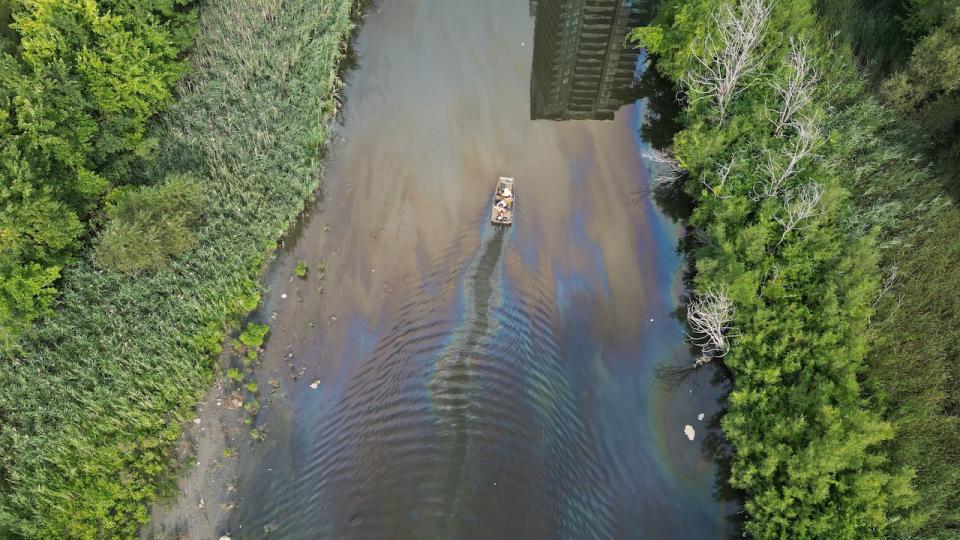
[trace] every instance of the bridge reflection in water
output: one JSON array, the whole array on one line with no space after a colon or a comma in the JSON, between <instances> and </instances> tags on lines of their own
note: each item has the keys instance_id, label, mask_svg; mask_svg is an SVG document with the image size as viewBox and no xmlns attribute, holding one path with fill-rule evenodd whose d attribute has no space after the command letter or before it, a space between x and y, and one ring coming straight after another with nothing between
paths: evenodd
<instances>
[{"instance_id":1,"label":"bridge reflection in water","mask_svg":"<svg viewBox=\"0 0 960 540\"><path fill-rule=\"evenodd\" d=\"M637 99L630 91L634 84L639 49L626 43L628 32L640 24L648 8L644 0L530 0L530 12L535 18L533 65L531 77L531 118L557 120L582 119L613 119L616 109Z\"/></svg>"}]
</instances>

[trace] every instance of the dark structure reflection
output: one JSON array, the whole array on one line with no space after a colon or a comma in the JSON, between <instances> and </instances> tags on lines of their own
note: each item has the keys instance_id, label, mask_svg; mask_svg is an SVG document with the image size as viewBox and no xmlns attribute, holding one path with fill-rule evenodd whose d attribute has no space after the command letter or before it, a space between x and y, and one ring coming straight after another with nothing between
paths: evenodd
<instances>
[{"instance_id":1,"label":"dark structure reflection","mask_svg":"<svg viewBox=\"0 0 960 540\"><path fill-rule=\"evenodd\" d=\"M530 0L530 12L535 18L533 71L531 75L531 118L556 120L579 119L612 119L616 110L621 106L634 100L633 86L639 49L625 43L629 30L639 25L644 16L643 0Z\"/></svg>"}]
</instances>

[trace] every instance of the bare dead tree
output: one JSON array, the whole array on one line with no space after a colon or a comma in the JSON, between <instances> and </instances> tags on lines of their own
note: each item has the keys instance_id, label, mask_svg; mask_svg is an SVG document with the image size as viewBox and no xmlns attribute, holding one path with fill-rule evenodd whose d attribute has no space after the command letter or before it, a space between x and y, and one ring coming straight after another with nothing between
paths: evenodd
<instances>
[{"instance_id":1,"label":"bare dead tree","mask_svg":"<svg viewBox=\"0 0 960 540\"><path fill-rule=\"evenodd\" d=\"M815 181L795 188L787 192L785 196L785 203L784 212L773 217L784 228L779 244L784 241L788 233L797 228L805 221L819 214L819 207L823 193L823 187Z\"/></svg>"},{"instance_id":2,"label":"bare dead tree","mask_svg":"<svg viewBox=\"0 0 960 540\"><path fill-rule=\"evenodd\" d=\"M808 43L804 40L796 40L790 38L790 48L785 61L791 73L783 83L775 82L770 85L781 95L782 102L775 128L775 136L781 136L783 131L792 120L812 99L814 90L819 79L819 74L808 49Z\"/></svg>"},{"instance_id":3,"label":"bare dead tree","mask_svg":"<svg viewBox=\"0 0 960 540\"><path fill-rule=\"evenodd\" d=\"M678 161L670 152L649 148L641 151L641 156L653 163L650 185L651 190L653 191L670 186L681 179L685 173Z\"/></svg>"},{"instance_id":4,"label":"bare dead tree","mask_svg":"<svg viewBox=\"0 0 960 540\"><path fill-rule=\"evenodd\" d=\"M767 176L767 181L754 194L754 200L778 196L782 191L790 178L794 176L800 170L802 162L809 157L814 157L813 151L821 140L821 130L813 119L808 118L792 122L788 124L795 130L796 134L791 143L782 150L780 157L768 154L766 164L762 166Z\"/></svg>"},{"instance_id":5,"label":"bare dead tree","mask_svg":"<svg viewBox=\"0 0 960 540\"><path fill-rule=\"evenodd\" d=\"M729 350L729 341L726 336L732 329L734 305L723 288L716 288L696 293L694 297L687 306L687 320L690 330L687 335L691 342L699 346L703 354L696 361L697 366L705 364L716 358L721 358L726 355Z\"/></svg>"},{"instance_id":6,"label":"bare dead tree","mask_svg":"<svg viewBox=\"0 0 960 540\"><path fill-rule=\"evenodd\" d=\"M716 196L722 198L726 198L722 194L722 190L730 174L731 170L735 164L736 156L733 156L728 163L725 164L718 167L717 174L720 181L716 186L711 185L707 180L705 176L701 175L699 179L702 184Z\"/></svg>"},{"instance_id":7,"label":"bare dead tree","mask_svg":"<svg viewBox=\"0 0 960 540\"><path fill-rule=\"evenodd\" d=\"M697 57L698 67L689 71L686 76L686 85L697 90L705 96L709 97L717 106L721 122L725 118L727 108L732 99L750 85L743 79L758 68L761 60L755 53L763 38L772 8L772 3L768 4L767 0L739 0L736 7L724 2L713 14L713 19L716 29L704 38L703 48L708 51L715 51L711 57Z\"/></svg>"}]
</instances>

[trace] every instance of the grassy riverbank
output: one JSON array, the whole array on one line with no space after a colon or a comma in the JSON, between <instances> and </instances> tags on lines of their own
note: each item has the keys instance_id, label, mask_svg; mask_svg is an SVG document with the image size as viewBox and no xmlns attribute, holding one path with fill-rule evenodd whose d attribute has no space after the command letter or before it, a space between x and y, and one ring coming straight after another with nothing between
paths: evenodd
<instances>
[{"instance_id":1,"label":"grassy riverbank","mask_svg":"<svg viewBox=\"0 0 960 540\"><path fill-rule=\"evenodd\" d=\"M21 354L0 363L0 524L0 536L79 538L126 537L132 535L156 492L157 481L166 471L171 448L193 404L210 382L224 329L258 304L260 265L278 237L313 195L320 182L320 157L336 107L337 67L351 29L351 0L278 1L212 0L200 6L200 27L189 73L180 84L176 103L162 116L151 134L157 144L155 160L148 164L144 176L157 184L174 175L193 177L199 183L202 213L191 248L160 267L134 275L98 268L89 257L64 272L61 297Z\"/></svg>"},{"instance_id":2,"label":"grassy riverbank","mask_svg":"<svg viewBox=\"0 0 960 540\"><path fill-rule=\"evenodd\" d=\"M873 134L850 142L860 149L859 158L848 165L857 172L857 206L881 230L880 261L885 283L884 294L877 303L873 325L877 338L869 355L864 380L871 397L893 425L897 434L888 445L892 465L915 470L914 485L921 501L907 518L892 525L892 536L908 538L954 539L960 537L960 384L960 273L955 270L960 251L960 209L957 202L960 185L960 89L957 71L960 61L960 3L956 0L915 0L910 2L818 1L821 19L840 40L850 46L860 64L869 69L870 99L884 102L883 114L878 116Z\"/></svg>"}]
</instances>

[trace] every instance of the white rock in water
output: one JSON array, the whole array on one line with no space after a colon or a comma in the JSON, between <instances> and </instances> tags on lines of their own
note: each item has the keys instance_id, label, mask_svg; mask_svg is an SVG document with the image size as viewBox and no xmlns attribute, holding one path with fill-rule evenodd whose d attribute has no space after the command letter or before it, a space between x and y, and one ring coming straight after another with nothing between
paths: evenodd
<instances>
[{"instance_id":1,"label":"white rock in water","mask_svg":"<svg viewBox=\"0 0 960 540\"><path fill-rule=\"evenodd\" d=\"M704 413L699 413L697 417L698 420L701 421L704 419Z\"/></svg>"},{"instance_id":2,"label":"white rock in water","mask_svg":"<svg viewBox=\"0 0 960 540\"><path fill-rule=\"evenodd\" d=\"M694 428L690 425L685 425L684 428L684 432L687 437L690 441L693 441L695 437L695 432Z\"/></svg>"}]
</instances>

